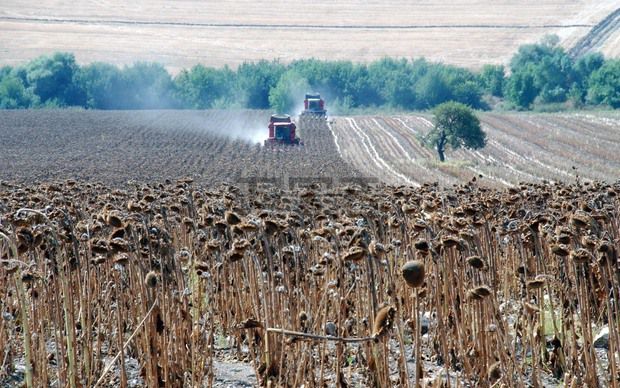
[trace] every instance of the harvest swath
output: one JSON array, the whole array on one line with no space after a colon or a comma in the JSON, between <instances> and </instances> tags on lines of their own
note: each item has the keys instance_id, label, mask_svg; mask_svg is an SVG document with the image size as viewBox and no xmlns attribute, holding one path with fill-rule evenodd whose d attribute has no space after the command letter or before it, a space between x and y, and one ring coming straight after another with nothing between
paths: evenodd
<instances>
[{"instance_id":1,"label":"harvest swath","mask_svg":"<svg viewBox=\"0 0 620 388\"><path fill-rule=\"evenodd\" d=\"M620 295L620 265L618 258L620 187L597 183L529 185L496 191L470 183L445 190L429 185L419 188L387 187L365 188L345 187L325 192L312 189L288 191L267 188L248 193L230 186L201 188L188 178L169 184L132 184L120 189L69 180L54 184L0 186L0 285L0 352L3 356L0 384L13 385L25 380L33 386L126 386L209 386L218 382L212 366L224 353L251 364L261 385L318 387L349 384L357 386L413 386L416 368L423 383L438 387L443 379L472 386L554 386L562 379L565 386L617 386L620 312L616 301ZM411 290L400 275L401 265L412 259L420 260L425 271ZM592 347L594 334L605 324L610 329L608 351ZM418 369L411 360L415 347L419 349Z\"/></svg>"},{"instance_id":2,"label":"harvest swath","mask_svg":"<svg viewBox=\"0 0 620 388\"><path fill-rule=\"evenodd\" d=\"M578 177L611 181L618 180L620 168L620 154L614 151L620 140L620 117L613 113L599 114L581 114L481 114L482 126L488 137L488 145L479 151L459 150L449 154L447 164L436 163L437 153L423 145L423 137L432 127L431 117L415 115L336 118L330 127L335 137L336 144L343 158L356 168L377 176L390 183L419 185L425 182L438 181L445 184L465 181L481 174L490 184L509 185L524 181L537 181L543 179L555 181L567 181Z\"/></svg>"}]
</instances>

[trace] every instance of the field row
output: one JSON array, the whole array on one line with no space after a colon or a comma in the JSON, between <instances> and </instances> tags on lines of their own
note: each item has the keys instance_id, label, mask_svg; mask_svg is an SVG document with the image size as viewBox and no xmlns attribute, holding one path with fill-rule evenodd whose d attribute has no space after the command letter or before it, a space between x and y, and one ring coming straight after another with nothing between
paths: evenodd
<instances>
[{"instance_id":1,"label":"field row","mask_svg":"<svg viewBox=\"0 0 620 388\"><path fill-rule=\"evenodd\" d=\"M423 138L432 127L431 116L414 115L337 117L326 123L320 119L299 121L299 132L305 146L264 148L261 144L267 133L268 111L153 111L131 112L57 111L5 111L1 114L0 135L3 151L0 155L1 179L26 182L73 178L121 185L130 180L145 182L172 179L181 175L192 176L199 182L238 182L249 177L282 179L306 177L337 179L362 177L378 179L387 183L417 185L436 181L447 185L481 176L490 185L509 185L524 181L574 181L577 177L613 182L619 178L620 156L615 149L620 140L620 117L611 113L549 114L483 114L480 121L489 138L486 147L477 151L466 150L448 151L446 163L439 163L435 150L423 145Z\"/></svg>"},{"instance_id":2,"label":"field row","mask_svg":"<svg viewBox=\"0 0 620 388\"><path fill-rule=\"evenodd\" d=\"M482 114L482 126L488 137L487 147L476 151L463 149L448 152L446 163L439 163L436 151L423 145L423 139L433 125L429 117L416 115L380 117L374 116L335 119L331 126L340 155L356 168L382 178L386 183L419 185L423 183L437 181L448 185L482 175L490 184L509 185L524 181L538 181L544 179L552 181L571 181L579 177L588 179L614 181L620 178L620 155L614 150L620 141L619 118L611 114L607 117L594 114L536 114Z\"/></svg>"}]
</instances>

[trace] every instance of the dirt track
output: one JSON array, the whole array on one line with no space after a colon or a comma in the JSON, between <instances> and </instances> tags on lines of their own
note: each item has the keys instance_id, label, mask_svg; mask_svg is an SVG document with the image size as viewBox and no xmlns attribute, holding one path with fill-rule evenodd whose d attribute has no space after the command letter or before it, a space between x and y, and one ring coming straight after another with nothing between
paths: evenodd
<instances>
[{"instance_id":1,"label":"dirt track","mask_svg":"<svg viewBox=\"0 0 620 388\"><path fill-rule=\"evenodd\" d=\"M550 24L515 23L503 24L481 23L437 24L323 24L319 23L305 24L273 23L222 23L200 22L183 22L148 20L95 19L82 19L35 17L20 17L0 16L0 20L12 22L29 22L49 24L66 24L99 25L157 26L168 27L228 28L246 29L250 28L257 29L298 29L331 30L349 29L358 30L381 30L388 29L392 30L439 29L526 29L577 28L594 27L589 23L569 24L564 23ZM605 23L607 18L601 24Z\"/></svg>"}]
</instances>

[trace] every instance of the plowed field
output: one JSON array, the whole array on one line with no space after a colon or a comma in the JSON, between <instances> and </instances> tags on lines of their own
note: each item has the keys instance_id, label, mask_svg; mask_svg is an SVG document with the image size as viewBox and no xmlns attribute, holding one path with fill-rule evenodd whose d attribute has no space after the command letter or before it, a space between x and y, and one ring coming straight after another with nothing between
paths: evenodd
<instances>
[{"instance_id":1,"label":"plowed field","mask_svg":"<svg viewBox=\"0 0 620 388\"><path fill-rule=\"evenodd\" d=\"M0 111L0 167L0 178L24 182L71 178L95 180L111 184L123 184L129 180L150 181L190 175L201 183L234 182L243 177L348 177L357 175L339 157L330 133L324 122L311 120L300 123L300 133L306 145L299 147L264 148L261 144L267 133L268 111L243 111L237 112L215 111L202 112L188 111L142 111L136 112L52 111Z\"/></svg>"}]
</instances>

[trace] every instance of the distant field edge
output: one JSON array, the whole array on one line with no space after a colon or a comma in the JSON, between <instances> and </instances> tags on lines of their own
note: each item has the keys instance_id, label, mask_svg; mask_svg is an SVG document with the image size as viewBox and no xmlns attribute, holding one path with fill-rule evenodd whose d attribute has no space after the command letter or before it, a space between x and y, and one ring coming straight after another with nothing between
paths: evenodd
<instances>
[{"instance_id":1,"label":"distant field edge","mask_svg":"<svg viewBox=\"0 0 620 388\"><path fill-rule=\"evenodd\" d=\"M586 54L596 47L599 46L607 40L620 26L620 8L618 8L611 13L595 26L569 50L569 54L574 57L577 57Z\"/></svg>"},{"instance_id":2,"label":"distant field edge","mask_svg":"<svg viewBox=\"0 0 620 388\"><path fill-rule=\"evenodd\" d=\"M539 29L576 28L596 28L595 24L426 24L390 25L324 24L301 24L227 23L172 22L166 21L143 21L112 19L90 19L56 18L18 17L0 16L0 21L23 22L35 22L53 24L113 25L130 25L194 27L199 28L228 28L251 29L354 29L388 30L392 29L403 30L457 28L458 29Z\"/></svg>"}]
</instances>

